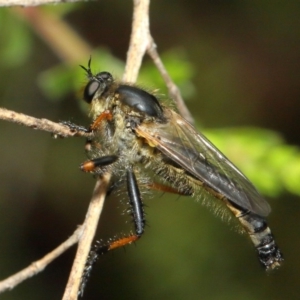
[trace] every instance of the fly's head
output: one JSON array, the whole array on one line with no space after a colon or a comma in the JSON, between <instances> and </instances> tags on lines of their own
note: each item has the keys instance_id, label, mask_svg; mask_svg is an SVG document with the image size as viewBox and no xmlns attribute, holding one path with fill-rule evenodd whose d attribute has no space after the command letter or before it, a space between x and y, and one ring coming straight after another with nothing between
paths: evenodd
<instances>
[{"instance_id":1,"label":"fly's head","mask_svg":"<svg viewBox=\"0 0 300 300\"><path fill-rule=\"evenodd\" d=\"M100 115L104 110L109 109L110 102L111 98L109 92L112 86L113 86L114 80L111 74L107 72L101 72L94 75L91 70L90 66L91 62L91 58L88 63L88 68L81 66L86 72L89 81L85 87L83 94L83 99L89 104L91 104L91 115L93 119Z\"/></svg>"},{"instance_id":2,"label":"fly's head","mask_svg":"<svg viewBox=\"0 0 300 300\"><path fill-rule=\"evenodd\" d=\"M163 109L156 96L140 88L130 84L122 83L115 81L111 74L107 72L101 72L94 75L90 69L91 58L88 63L88 68L81 66L86 72L89 80L84 90L83 97L85 101L91 105L91 115L94 121L102 113L106 110L110 111L114 119L122 118L124 123L131 122L138 124L139 123L146 119L153 121L157 120L160 122L165 121Z\"/></svg>"}]
</instances>

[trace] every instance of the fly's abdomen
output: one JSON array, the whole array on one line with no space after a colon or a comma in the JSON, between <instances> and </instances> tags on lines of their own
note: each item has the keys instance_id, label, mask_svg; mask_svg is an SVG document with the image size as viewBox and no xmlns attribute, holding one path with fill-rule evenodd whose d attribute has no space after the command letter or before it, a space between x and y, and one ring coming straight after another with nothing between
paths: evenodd
<instances>
[{"instance_id":1,"label":"fly's abdomen","mask_svg":"<svg viewBox=\"0 0 300 300\"><path fill-rule=\"evenodd\" d=\"M234 214L239 220L242 225L249 235L258 253L259 259L262 264L266 270L270 270L275 269L280 266L283 260L283 256L276 243L270 229L267 224L264 218L247 210L242 210L230 202L226 204Z\"/></svg>"},{"instance_id":2,"label":"fly's abdomen","mask_svg":"<svg viewBox=\"0 0 300 300\"><path fill-rule=\"evenodd\" d=\"M173 186L179 190L181 194L187 195L196 194L201 187L209 194L225 203L226 205L238 220L244 229L250 237L253 244L258 253L259 259L266 270L270 270L275 269L280 266L283 260L283 256L277 245L264 217L263 217L258 214L251 211L246 207L242 207L243 201L238 201L242 204L240 205L230 200L224 195L220 193L210 186L195 178L191 174L181 173L178 171L180 167L167 164L165 165L168 167L159 169L155 171ZM228 184L229 180L225 179L220 176L217 180L215 175L215 184L219 181L219 186ZM233 195L238 194L238 190L232 192ZM229 187L227 191L230 191Z\"/></svg>"}]
</instances>

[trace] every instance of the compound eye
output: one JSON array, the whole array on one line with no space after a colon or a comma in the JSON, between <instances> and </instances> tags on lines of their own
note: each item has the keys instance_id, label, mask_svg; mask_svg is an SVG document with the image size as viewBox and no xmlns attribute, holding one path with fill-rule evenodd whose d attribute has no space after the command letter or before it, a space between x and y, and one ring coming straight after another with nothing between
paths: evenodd
<instances>
[{"instance_id":1,"label":"compound eye","mask_svg":"<svg viewBox=\"0 0 300 300\"><path fill-rule=\"evenodd\" d=\"M92 101L96 93L99 88L100 84L97 80L90 80L86 86L84 90L84 92L83 97L86 102L90 104Z\"/></svg>"}]
</instances>

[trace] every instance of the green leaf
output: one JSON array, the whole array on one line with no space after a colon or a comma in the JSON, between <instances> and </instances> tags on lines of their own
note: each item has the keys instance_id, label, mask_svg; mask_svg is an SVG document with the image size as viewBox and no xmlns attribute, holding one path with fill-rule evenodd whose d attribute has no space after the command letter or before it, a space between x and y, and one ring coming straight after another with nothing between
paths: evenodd
<instances>
[{"instance_id":1,"label":"green leaf","mask_svg":"<svg viewBox=\"0 0 300 300\"><path fill-rule=\"evenodd\" d=\"M285 190L298 195L300 194L300 187L299 183L300 173L300 162L299 147L285 145L283 140L279 134L275 132L258 128L229 128L231 129L212 130L205 132L209 138L234 164L238 166L262 193L272 197L277 196Z\"/></svg>"},{"instance_id":2,"label":"green leaf","mask_svg":"<svg viewBox=\"0 0 300 300\"><path fill-rule=\"evenodd\" d=\"M41 73L38 78L38 83L40 87L46 96L50 99L54 101L59 101L62 97L73 89L74 73L73 75L74 70L69 67L63 65L59 65Z\"/></svg>"},{"instance_id":3,"label":"green leaf","mask_svg":"<svg viewBox=\"0 0 300 300\"><path fill-rule=\"evenodd\" d=\"M194 74L194 69L192 65L188 59L184 51L178 48L175 48L163 53L161 56L161 59L169 75L179 88L184 98L188 98L192 96L195 92L195 88L191 81L191 79ZM167 89L165 85L164 81L161 75L154 64L152 60L144 63L140 72L139 81L142 85L146 85L151 88L160 89L162 93L167 93Z\"/></svg>"}]
</instances>

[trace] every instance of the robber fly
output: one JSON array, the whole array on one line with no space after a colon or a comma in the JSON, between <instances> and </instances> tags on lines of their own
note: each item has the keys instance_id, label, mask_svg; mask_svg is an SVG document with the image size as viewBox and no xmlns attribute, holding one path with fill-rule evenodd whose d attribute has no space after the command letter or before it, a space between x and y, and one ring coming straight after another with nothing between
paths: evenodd
<instances>
[{"instance_id":1,"label":"robber fly","mask_svg":"<svg viewBox=\"0 0 300 300\"><path fill-rule=\"evenodd\" d=\"M138 240L144 232L145 222L145 216L143 206L141 188L160 190L188 196L203 197L207 194L223 203L238 220L244 229L249 235L257 251L260 262L267 270L278 268L284 259L264 218L270 213L270 207L246 177L209 141L181 116L161 103L155 94L130 84L116 81L109 72L92 73L89 59L88 68L80 66L87 72L88 82L84 90L84 100L91 105L90 115L93 121L88 131L92 135L87 144L87 152L90 159L80 166L83 171L90 172L99 176L105 172L109 172L121 182L126 182L131 214L134 222L134 232L126 236L110 240L106 243L97 243L91 251L86 266L80 290L82 294L92 267L99 255ZM74 130L86 130L81 127L67 122L65 123ZM149 176L140 182L141 175L148 172L152 172L153 176ZM111 184L111 189L115 187L116 181Z\"/></svg>"}]
</instances>

